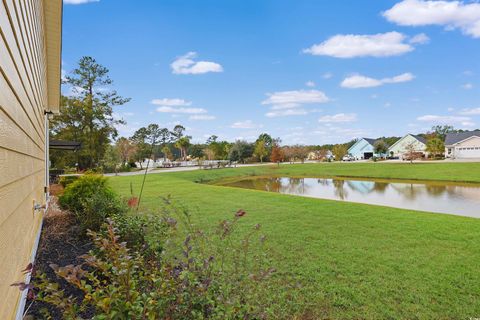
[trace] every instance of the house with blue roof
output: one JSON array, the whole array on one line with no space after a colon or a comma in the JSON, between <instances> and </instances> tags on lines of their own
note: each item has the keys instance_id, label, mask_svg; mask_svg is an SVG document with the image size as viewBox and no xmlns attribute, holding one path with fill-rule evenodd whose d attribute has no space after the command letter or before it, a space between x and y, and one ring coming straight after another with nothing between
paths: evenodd
<instances>
[{"instance_id":1,"label":"house with blue roof","mask_svg":"<svg viewBox=\"0 0 480 320\"><path fill-rule=\"evenodd\" d=\"M348 154L355 158L356 160L369 159L375 157L384 157L387 155L383 154L376 154L374 151L374 145L377 140L375 139L365 138L361 138L353 145L348 149Z\"/></svg>"}]
</instances>

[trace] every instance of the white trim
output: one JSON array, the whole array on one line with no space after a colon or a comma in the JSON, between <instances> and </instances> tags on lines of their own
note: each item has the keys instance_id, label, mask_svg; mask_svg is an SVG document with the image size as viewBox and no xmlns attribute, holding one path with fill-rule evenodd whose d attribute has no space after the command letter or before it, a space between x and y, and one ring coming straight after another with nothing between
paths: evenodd
<instances>
[{"instance_id":1,"label":"white trim","mask_svg":"<svg viewBox=\"0 0 480 320\"><path fill-rule=\"evenodd\" d=\"M24 316L24 312L27 298L27 295L29 290L27 289L26 289L22 291L19 302L17 306L17 310L15 318L17 320L23 320ZM40 225L38 230L37 233L32 251L30 258L30 261L33 265L34 263L38 248L43 225L43 214L42 216L40 221ZM30 272L28 273L27 273L24 280L25 284L29 284L31 280L31 272ZM47 201L46 208L45 210L44 208L44 215L48 209L48 203Z\"/></svg>"}]
</instances>

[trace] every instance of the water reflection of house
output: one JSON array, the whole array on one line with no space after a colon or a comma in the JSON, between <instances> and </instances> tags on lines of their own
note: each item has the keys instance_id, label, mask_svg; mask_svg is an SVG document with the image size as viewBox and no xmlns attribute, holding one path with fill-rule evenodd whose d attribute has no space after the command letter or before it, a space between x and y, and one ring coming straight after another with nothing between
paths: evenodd
<instances>
[{"instance_id":1,"label":"water reflection of house","mask_svg":"<svg viewBox=\"0 0 480 320\"><path fill-rule=\"evenodd\" d=\"M349 180L348 179L347 184L350 188L351 189L355 191L363 194L367 194L370 193L375 190L375 182L371 181L357 181Z\"/></svg>"},{"instance_id":2,"label":"water reflection of house","mask_svg":"<svg viewBox=\"0 0 480 320\"><path fill-rule=\"evenodd\" d=\"M401 195L408 199L412 200L419 196L421 194L425 192L426 190L425 186L420 184L395 183L392 183L389 185Z\"/></svg>"}]
</instances>

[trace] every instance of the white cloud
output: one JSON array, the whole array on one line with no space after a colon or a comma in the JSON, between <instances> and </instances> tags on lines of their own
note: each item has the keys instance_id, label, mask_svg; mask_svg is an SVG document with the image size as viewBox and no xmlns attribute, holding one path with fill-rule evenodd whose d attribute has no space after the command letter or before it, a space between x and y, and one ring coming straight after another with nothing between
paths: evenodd
<instances>
[{"instance_id":1,"label":"white cloud","mask_svg":"<svg viewBox=\"0 0 480 320\"><path fill-rule=\"evenodd\" d=\"M191 52L179 57L171 64L172 72L175 74L202 74L212 72L223 72L223 67L219 64L214 62L208 61L195 61L194 58L196 58L197 54L196 52Z\"/></svg>"},{"instance_id":2,"label":"white cloud","mask_svg":"<svg viewBox=\"0 0 480 320\"><path fill-rule=\"evenodd\" d=\"M329 124L324 124L312 132L312 134L317 135L322 137L323 143L330 143L334 141L339 142L343 142L348 139L356 138L364 136L370 136L371 132L365 130L360 128L344 128Z\"/></svg>"},{"instance_id":3,"label":"white cloud","mask_svg":"<svg viewBox=\"0 0 480 320\"><path fill-rule=\"evenodd\" d=\"M270 118L280 117L291 116L296 116L305 115L309 113L308 111L302 108L284 109L285 110L274 109L272 108L270 112L269 112L264 115Z\"/></svg>"},{"instance_id":4,"label":"white cloud","mask_svg":"<svg viewBox=\"0 0 480 320\"><path fill-rule=\"evenodd\" d=\"M292 109L297 108L301 106L300 104L292 103L286 103L284 104L280 104L271 106L270 109L271 110L279 110Z\"/></svg>"},{"instance_id":5,"label":"white cloud","mask_svg":"<svg viewBox=\"0 0 480 320\"><path fill-rule=\"evenodd\" d=\"M394 5L391 9L384 12L383 15L387 20L402 26L417 26L436 25L443 26L448 30L459 29L465 34L476 38L480 38L480 4L475 1L470 3L466 3L462 1L435 1L413 0L404 0Z\"/></svg>"},{"instance_id":6,"label":"white cloud","mask_svg":"<svg viewBox=\"0 0 480 320\"><path fill-rule=\"evenodd\" d=\"M472 122L470 117L460 116L451 116L431 115L425 115L417 118L418 121L434 123L439 124L459 124L463 126L469 127L474 125L474 123Z\"/></svg>"},{"instance_id":7,"label":"white cloud","mask_svg":"<svg viewBox=\"0 0 480 320\"><path fill-rule=\"evenodd\" d=\"M308 87L315 87L316 86L315 82L311 81L308 81L304 84Z\"/></svg>"},{"instance_id":8,"label":"white cloud","mask_svg":"<svg viewBox=\"0 0 480 320\"><path fill-rule=\"evenodd\" d=\"M462 88L468 90L472 89L473 88L473 84L469 83L466 83L462 85Z\"/></svg>"},{"instance_id":9,"label":"white cloud","mask_svg":"<svg viewBox=\"0 0 480 320\"><path fill-rule=\"evenodd\" d=\"M68 86L68 88L65 93L66 96L77 97L81 96L85 91L86 90L81 87L77 86Z\"/></svg>"},{"instance_id":10,"label":"white cloud","mask_svg":"<svg viewBox=\"0 0 480 320\"><path fill-rule=\"evenodd\" d=\"M193 103L192 102L184 100L184 99L173 98L173 99L168 98L165 98L161 99L154 99L150 102L155 105L166 106L189 106Z\"/></svg>"},{"instance_id":11,"label":"white cloud","mask_svg":"<svg viewBox=\"0 0 480 320\"><path fill-rule=\"evenodd\" d=\"M127 124L116 124L115 127L118 131L120 136L129 136L133 135L133 133L139 129L138 123L133 126L131 126Z\"/></svg>"},{"instance_id":12,"label":"white cloud","mask_svg":"<svg viewBox=\"0 0 480 320\"><path fill-rule=\"evenodd\" d=\"M381 86L385 84L406 82L410 81L414 79L414 75L410 73L404 73L397 76L389 78L377 79L372 78L360 75L355 75L345 78L342 82L340 86L346 88L363 88L376 87Z\"/></svg>"},{"instance_id":13,"label":"white cloud","mask_svg":"<svg viewBox=\"0 0 480 320\"><path fill-rule=\"evenodd\" d=\"M63 3L66 4L71 4L76 5L90 3L94 2L98 2L101 0L63 0Z\"/></svg>"},{"instance_id":14,"label":"white cloud","mask_svg":"<svg viewBox=\"0 0 480 320\"><path fill-rule=\"evenodd\" d=\"M318 120L318 122L323 123L332 123L349 122L353 122L357 120L357 115L353 113L345 114L347 113L338 113L340 114L321 116Z\"/></svg>"},{"instance_id":15,"label":"white cloud","mask_svg":"<svg viewBox=\"0 0 480 320\"><path fill-rule=\"evenodd\" d=\"M195 107L190 107L193 102L182 99L176 98L164 98L160 99L153 99L150 103L160 106L155 110L160 113L171 113L173 118L183 114L187 114L191 115L188 120L214 120L216 116L209 115L207 110L203 108Z\"/></svg>"},{"instance_id":16,"label":"white cloud","mask_svg":"<svg viewBox=\"0 0 480 320\"><path fill-rule=\"evenodd\" d=\"M458 113L461 115L480 115L480 108L471 108L469 109L461 109L463 110Z\"/></svg>"},{"instance_id":17,"label":"white cloud","mask_svg":"<svg viewBox=\"0 0 480 320\"><path fill-rule=\"evenodd\" d=\"M263 126L255 124L252 120L246 120L244 121L239 121L234 123L230 126L231 128L240 129L251 129L260 128Z\"/></svg>"},{"instance_id":18,"label":"white cloud","mask_svg":"<svg viewBox=\"0 0 480 320\"><path fill-rule=\"evenodd\" d=\"M329 79L333 77L333 74L329 72L327 72L323 74L322 77L324 79Z\"/></svg>"},{"instance_id":19,"label":"white cloud","mask_svg":"<svg viewBox=\"0 0 480 320\"><path fill-rule=\"evenodd\" d=\"M313 55L321 55L330 56L338 58L344 58L365 57L369 56L378 57L397 56L414 50L414 47L404 41L408 38L400 32L392 32L382 33L370 35L356 35L352 34L342 35L336 35L321 43L313 46L302 51Z\"/></svg>"},{"instance_id":20,"label":"white cloud","mask_svg":"<svg viewBox=\"0 0 480 320\"><path fill-rule=\"evenodd\" d=\"M198 115L193 115L189 117L189 120L196 121L206 121L215 120L216 118L215 116L202 114L196 114Z\"/></svg>"},{"instance_id":21,"label":"white cloud","mask_svg":"<svg viewBox=\"0 0 480 320\"><path fill-rule=\"evenodd\" d=\"M300 107L306 104L326 103L331 100L322 91L316 90L294 90L290 91L284 91L271 93L267 93L268 98L261 103L264 105L270 105L270 111L264 115L271 118L275 117L305 115L314 111L308 111Z\"/></svg>"},{"instance_id":22,"label":"white cloud","mask_svg":"<svg viewBox=\"0 0 480 320\"><path fill-rule=\"evenodd\" d=\"M377 87L382 85L382 81L372 78L360 75L355 75L344 79L341 84L341 87L348 88L360 88Z\"/></svg>"},{"instance_id":23,"label":"white cloud","mask_svg":"<svg viewBox=\"0 0 480 320\"><path fill-rule=\"evenodd\" d=\"M314 90L296 90L292 91L286 91L271 93L267 94L268 98L261 103L264 105L286 105L292 107L299 106L303 104L324 103L328 102L329 98L322 91Z\"/></svg>"},{"instance_id":24,"label":"white cloud","mask_svg":"<svg viewBox=\"0 0 480 320\"><path fill-rule=\"evenodd\" d=\"M421 33L416 35L411 38L410 38L409 42L413 44L425 44L429 42L430 40L430 39L425 33Z\"/></svg>"},{"instance_id":25,"label":"white cloud","mask_svg":"<svg viewBox=\"0 0 480 320\"><path fill-rule=\"evenodd\" d=\"M193 108L177 107L165 106L161 106L156 109L157 112L164 113L183 114L200 114L207 113L207 110L206 110L202 108Z\"/></svg>"}]
</instances>

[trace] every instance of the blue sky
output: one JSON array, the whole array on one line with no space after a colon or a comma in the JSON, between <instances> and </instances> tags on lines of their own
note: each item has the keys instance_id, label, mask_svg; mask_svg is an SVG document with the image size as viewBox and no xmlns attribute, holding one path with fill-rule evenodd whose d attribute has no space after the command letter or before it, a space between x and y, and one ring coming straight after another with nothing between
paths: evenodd
<instances>
[{"instance_id":1,"label":"blue sky","mask_svg":"<svg viewBox=\"0 0 480 320\"><path fill-rule=\"evenodd\" d=\"M63 69L68 73L82 55L90 55L109 68L115 89L124 96L133 98L128 104L115 109L116 115L127 120L127 126L120 128L120 133L128 137L141 126L156 123L170 128L179 123L185 126L195 142L203 142L213 133L226 140L244 139L253 141L262 131L281 138L284 143L320 144L342 142L355 137L373 137L423 132L436 124L451 124L458 128L473 129L480 126L480 4L467 1L384 0L380 1L256 0L99 0L64 0Z\"/></svg>"}]
</instances>

